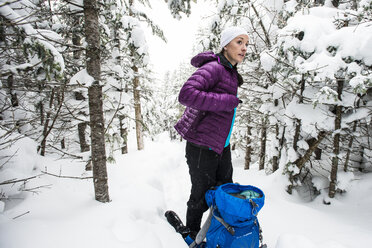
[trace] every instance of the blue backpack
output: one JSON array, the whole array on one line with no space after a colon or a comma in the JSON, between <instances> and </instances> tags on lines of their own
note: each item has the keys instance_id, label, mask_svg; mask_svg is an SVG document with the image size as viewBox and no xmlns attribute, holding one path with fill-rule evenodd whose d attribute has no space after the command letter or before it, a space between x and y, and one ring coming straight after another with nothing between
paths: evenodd
<instances>
[{"instance_id":1,"label":"blue backpack","mask_svg":"<svg viewBox=\"0 0 372 248\"><path fill-rule=\"evenodd\" d=\"M195 240L194 244L189 247L222 248L253 248L266 247L266 245L260 245L260 240L262 243L262 238L261 231L257 217L258 213L264 204L265 195L259 188L252 186L247 186L229 183L220 186L213 190L207 191L205 198L210 210L208 218ZM206 242L201 247L200 245L206 235Z\"/></svg>"}]
</instances>

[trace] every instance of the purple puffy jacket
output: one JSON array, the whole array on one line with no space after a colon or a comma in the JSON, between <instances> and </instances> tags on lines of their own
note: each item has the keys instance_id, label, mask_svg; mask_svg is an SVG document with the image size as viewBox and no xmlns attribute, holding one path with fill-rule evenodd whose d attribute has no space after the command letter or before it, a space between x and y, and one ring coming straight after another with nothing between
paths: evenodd
<instances>
[{"instance_id":1,"label":"purple puffy jacket","mask_svg":"<svg viewBox=\"0 0 372 248\"><path fill-rule=\"evenodd\" d=\"M235 68L231 68L228 64L221 62L220 57L211 52L205 52L197 55L191 60L191 64L199 69L185 82L179 94L179 102L187 107L183 115L174 127L183 138L195 144L208 147L221 155L230 130L234 113L234 108L238 107L239 101L237 97L238 79L238 74Z\"/></svg>"}]
</instances>

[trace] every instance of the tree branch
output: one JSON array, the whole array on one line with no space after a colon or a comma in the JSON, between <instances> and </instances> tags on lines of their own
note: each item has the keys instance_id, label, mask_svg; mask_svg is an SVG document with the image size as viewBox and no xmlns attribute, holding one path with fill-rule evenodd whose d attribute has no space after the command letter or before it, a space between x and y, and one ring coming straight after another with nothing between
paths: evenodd
<instances>
[{"instance_id":1,"label":"tree branch","mask_svg":"<svg viewBox=\"0 0 372 248\"><path fill-rule=\"evenodd\" d=\"M251 6L259 20L259 23L264 33L266 40L267 45L270 49L271 46L271 43L268 32L267 31L258 12L253 3L252 2Z\"/></svg>"},{"instance_id":2,"label":"tree branch","mask_svg":"<svg viewBox=\"0 0 372 248\"><path fill-rule=\"evenodd\" d=\"M82 156L78 156L73 154L67 153L58 148L54 146L49 144L48 146L51 147L56 150L63 153L65 155L71 156L77 159L83 159L83 158Z\"/></svg>"},{"instance_id":3,"label":"tree branch","mask_svg":"<svg viewBox=\"0 0 372 248\"><path fill-rule=\"evenodd\" d=\"M61 178L77 179L83 180L86 179L92 179L93 177L94 176L88 177L83 177L67 176L63 176L50 173L43 171L42 172L42 173L47 175L56 177Z\"/></svg>"},{"instance_id":4,"label":"tree branch","mask_svg":"<svg viewBox=\"0 0 372 248\"><path fill-rule=\"evenodd\" d=\"M0 183L0 185L12 184L20 182L25 182L27 181L38 177L42 175L41 174L39 175L34 176L27 178L17 180L19 179L13 179L4 181Z\"/></svg>"}]
</instances>

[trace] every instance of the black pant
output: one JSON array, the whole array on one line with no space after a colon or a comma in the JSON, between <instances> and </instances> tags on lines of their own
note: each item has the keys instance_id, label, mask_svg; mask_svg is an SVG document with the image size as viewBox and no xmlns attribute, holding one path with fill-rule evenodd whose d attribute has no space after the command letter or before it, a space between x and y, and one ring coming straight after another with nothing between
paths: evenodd
<instances>
[{"instance_id":1,"label":"black pant","mask_svg":"<svg viewBox=\"0 0 372 248\"><path fill-rule=\"evenodd\" d=\"M230 146L226 147L221 155L205 147L201 147L187 141L186 148L186 157L192 184L191 192L189 200L187 204L186 222L186 226L189 227L192 232L198 232L200 229L201 221L203 214L208 208L205 199L205 192L215 186L227 183L232 182L232 174L233 170L232 167Z\"/></svg>"}]
</instances>

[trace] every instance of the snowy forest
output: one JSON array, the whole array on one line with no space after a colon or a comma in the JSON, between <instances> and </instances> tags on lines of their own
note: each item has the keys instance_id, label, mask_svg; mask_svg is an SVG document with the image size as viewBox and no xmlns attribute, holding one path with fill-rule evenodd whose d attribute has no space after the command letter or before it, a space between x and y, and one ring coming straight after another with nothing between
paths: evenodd
<instances>
[{"instance_id":1,"label":"snowy forest","mask_svg":"<svg viewBox=\"0 0 372 248\"><path fill-rule=\"evenodd\" d=\"M372 198L354 190L356 183L364 183L363 192L370 196L372 160L372 0L251 0L55 0L0 0L0 247L101 247L106 244L111 247L183 247L183 241L172 233L163 217L164 208L173 206L165 203L168 198L180 212L184 211L189 189L187 166L184 160L183 142L173 127L182 114L185 107L178 103L178 94L182 85L195 70L187 60L159 77L151 63L147 33L167 42L163 27L154 22L152 16L159 4L167 7L175 22L189 18L202 1L211 8L210 14L200 20L190 57L204 51L218 52L220 33L226 27L234 25L244 27L249 32L249 44L245 61L237 67L245 82L237 93L243 103L239 105L231 140L236 178L241 183L256 183L265 189L272 189L288 202L296 202L332 212L332 207L346 207L341 203L354 192L356 198L365 200L350 211L363 210L357 220L365 221L341 241L335 235L334 242L324 244L324 240L307 237L280 236L280 230L268 227L272 221L262 212L264 235L268 236L268 247L284 248L305 247L369 247L371 224L372 216L369 208ZM63 233L76 222L65 222L47 239L43 236L50 231L37 219L45 211L60 215L66 203L66 210L84 216L79 227L85 229L93 225L111 227L116 241L107 242L103 227L97 231L82 230L83 235L71 232L73 244L58 239L71 237ZM341 224L341 209L338 222L319 228L320 237L329 237L329 229ZM144 199L134 196L136 189L154 202L148 205ZM103 220L110 211L116 214L109 223ZM159 191L166 191L164 202L160 202ZM310 226L311 217L303 219L302 225ZM358 231L358 241L347 241ZM295 231L300 223L295 223L287 232ZM40 225L37 235L29 232ZM113 220L120 217L128 226ZM122 238L120 232L127 232L130 237ZM310 209L302 209L292 211L299 214ZM45 208L37 205L52 201ZM124 216L121 209L133 213ZM265 182L270 182L271 187L260 185ZM58 218L67 218L68 212L64 214ZM185 192L181 197L176 190ZM137 220L144 218L146 225ZM312 233L307 229L302 233ZM24 232L17 230L26 227Z\"/></svg>"}]
</instances>

